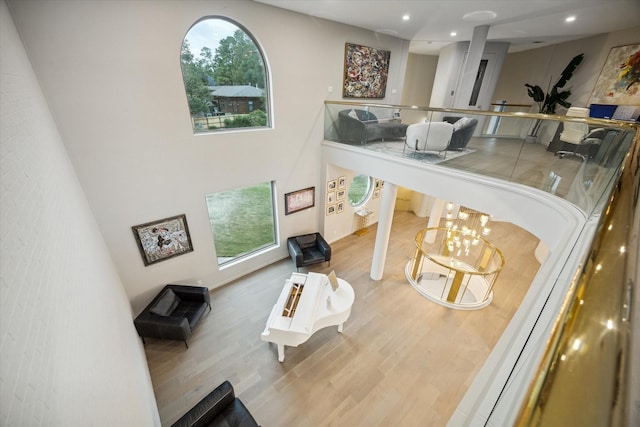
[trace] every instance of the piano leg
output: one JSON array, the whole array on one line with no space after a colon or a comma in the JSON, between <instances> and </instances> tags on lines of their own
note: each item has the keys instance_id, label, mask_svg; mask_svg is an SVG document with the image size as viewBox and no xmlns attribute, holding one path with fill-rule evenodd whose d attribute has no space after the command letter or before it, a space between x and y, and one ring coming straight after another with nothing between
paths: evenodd
<instances>
[{"instance_id":1,"label":"piano leg","mask_svg":"<svg viewBox=\"0 0 640 427\"><path fill-rule=\"evenodd\" d=\"M338 332L341 333L343 332L343 324L345 323L342 323L338 325Z\"/></svg>"},{"instance_id":2,"label":"piano leg","mask_svg":"<svg viewBox=\"0 0 640 427\"><path fill-rule=\"evenodd\" d=\"M283 362L284 360L284 345L282 344L277 344L278 354L278 358L279 362Z\"/></svg>"}]
</instances>

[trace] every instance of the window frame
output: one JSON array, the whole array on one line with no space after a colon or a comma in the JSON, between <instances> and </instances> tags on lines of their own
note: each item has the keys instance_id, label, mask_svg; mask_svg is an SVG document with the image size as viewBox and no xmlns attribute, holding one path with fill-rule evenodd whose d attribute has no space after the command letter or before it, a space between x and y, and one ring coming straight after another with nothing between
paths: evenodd
<instances>
[{"instance_id":1,"label":"window frame","mask_svg":"<svg viewBox=\"0 0 640 427\"><path fill-rule=\"evenodd\" d=\"M182 53L182 47L192 29L203 22L209 20L222 20L234 26L241 31L251 40L262 60L264 76L264 110L266 117L266 124L263 126L258 126L223 128L212 129L208 128L202 131L196 131L195 123L189 105L182 58L179 59L183 88L185 92L185 98L188 116L194 136L246 131L267 130L273 129L275 126L272 89L272 82L269 63L265 50L262 45L254 35L243 25L231 18L221 15L208 15L202 17L193 23L187 30L182 40L181 49ZM208 119L210 114L206 114L204 118ZM254 105L252 112L256 110ZM215 49L211 51L215 54Z\"/></svg>"},{"instance_id":2,"label":"window frame","mask_svg":"<svg viewBox=\"0 0 640 427\"><path fill-rule=\"evenodd\" d=\"M365 205L371 198L373 194L375 183L375 179L368 175L359 173L353 176L347 188L347 201L349 205L355 208L358 208ZM366 177L368 181L367 188L363 196L358 203L351 203L349 195L350 190L352 185L354 181L358 176L362 176Z\"/></svg>"},{"instance_id":3,"label":"window frame","mask_svg":"<svg viewBox=\"0 0 640 427\"><path fill-rule=\"evenodd\" d=\"M220 270L239 263L271 250L276 249L280 246L278 217L277 206L277 197L276 184L275 180L269 180L254 184L215 192L205 195L205 202L207 210L207 215L209 219L212 241L216 255L216 259ZM273 227L273 238L272 242L253 249L233 257L225 257L218 254L219 249L216 245L216 232L211 221L211 210L208 199L212 195L223 193L255 187L267 183L270 185L271 204L271 216ZM221 263L221 258L229 258Z\"/></svg>"}]
</instances>

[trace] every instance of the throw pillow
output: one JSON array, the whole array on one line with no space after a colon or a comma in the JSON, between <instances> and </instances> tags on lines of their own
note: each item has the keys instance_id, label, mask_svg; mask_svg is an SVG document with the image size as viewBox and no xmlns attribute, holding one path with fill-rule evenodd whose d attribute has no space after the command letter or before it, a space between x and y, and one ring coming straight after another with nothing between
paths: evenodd
<instances>
[{"instance_id":1,"label":"throw pillow","mask_svg":"<svg viewBox=\"0 0 640 427\"><path fill-rule=\"evenodd\" d=\"M353 108L348 114L349 117L359 120L359 118L357 114Z\"/></svg>"},{"instance_id":2,"label":"throw pillow","mask_svg":"<svg viewBox=\"0 0 640 427\"><path fill-rule=\"evenodd\" d=\"M453 124L453 128L454 132L464 127L470 122L471 118L466 117L462 117Z\"/></svg>"},{"instance_id":3,"label":"throw pillow","mask_svg":"<svg viewBox=\"0 0 640 427\"><path fill-rule=\"evenodd\" d=\"M309 247L315 246L316 242L316 239L315 234L308 234L310 235L298 236L296 240L301 249L305 249Z\"/></svg>"},{"instance_id":4,"label":"throw pillow","mask_svg":"<svg viewBox=\"0 0 640 427\"><path fill-rule=\"evenodd\" d=\"M151 307L150 312L157 315L162 316L167 316L171 315L181 300L171 289L167 289L159 300Z\"/></svg>"}]
</instances>

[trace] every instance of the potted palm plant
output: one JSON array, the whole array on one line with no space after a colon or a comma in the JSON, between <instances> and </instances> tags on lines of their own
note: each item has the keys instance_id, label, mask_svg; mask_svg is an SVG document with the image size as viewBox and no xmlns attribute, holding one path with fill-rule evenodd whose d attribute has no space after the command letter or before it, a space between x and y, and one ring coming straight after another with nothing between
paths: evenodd
<instances>
[{"instance_id":1,"label":"potted palm plant","mask_svg":"<svg viewBox=\"0 0 640 427\"><path fill-rule=\"evenodd\" d=\"M572 58L572 59L562 72L557 82L545 93L540 86L536 85L526 84L528 94L538 106L539 113L548 114L555 114L558 105L568 108L572 105L567 100L571 94L570 89L562 90L573 75L574 72L585 56L582 53ZM536 136L543 121L537 119L532 131L532 136Z\"/></svg>"}]
</instances>

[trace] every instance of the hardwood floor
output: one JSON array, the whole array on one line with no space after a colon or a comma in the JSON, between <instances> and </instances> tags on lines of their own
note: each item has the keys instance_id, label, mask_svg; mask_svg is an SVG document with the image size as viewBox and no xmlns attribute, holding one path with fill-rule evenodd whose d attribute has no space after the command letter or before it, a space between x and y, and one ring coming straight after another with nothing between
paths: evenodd
<instances>
[{"instance_id":1,"label":"hardwood floor","mask_svg":"<svg viewBox=\"0 0 640 427\"><path fill-rule=\"evenodd\" d=\"M412 254L414 234L428 222L410 212L399 211L395 213L383 279L375 282L369 276L376 226L362 237L351 235L332 244L333 256L330 268L325 264L306 270L327 273L333 270L353 286L356 296L351 315L341 335L335 326L321 330L297 348L286 347L284 363L278 363L276 346L259 339L268 315L293 267L288 258L211 292L213 309L195 331L187 351L182 342L147 339L146 354L162 423L169 426L226 378L230 380L239 396L262 426L444 426L518 306L539 266L533 254L539 241L529 233L509 223L493 223L491 239L505 254L506 264L495 286L493 304L480 311L461 311L444 308L419 295L404 278L404 265Z\"/></svg>"}]
</instances>

